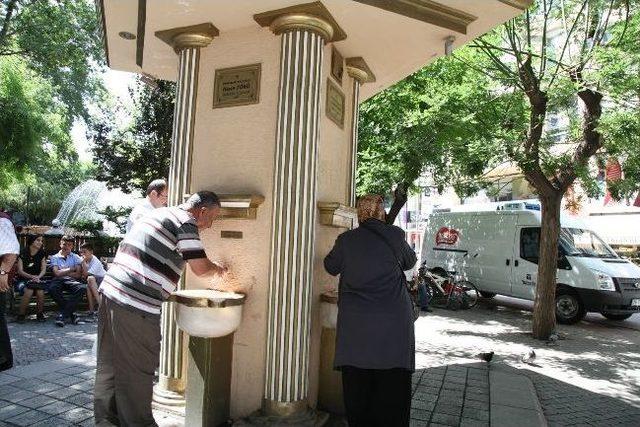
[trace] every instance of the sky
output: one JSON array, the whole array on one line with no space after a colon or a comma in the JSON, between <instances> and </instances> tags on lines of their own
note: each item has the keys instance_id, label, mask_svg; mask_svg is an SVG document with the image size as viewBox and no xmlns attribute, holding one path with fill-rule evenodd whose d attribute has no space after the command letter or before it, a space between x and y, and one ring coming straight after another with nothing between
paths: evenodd
<instances>
[{"instance_id":1,"label":"sky","mask_svg":"<svg viewBox=\"0 0 640 427\"><path fill-rule=\"evenodd\" d=\"M122 102L126 104L130 103L130 98L128 90L129 85L133 83L135 74L109 69L103 75L104 85L114 98L118 99ZM86 137L86 124L81 120L76 120L72 128L71 136L81 161L91 161L92 157L90 151L90 144Z\"/></svg>"}]
</instances>

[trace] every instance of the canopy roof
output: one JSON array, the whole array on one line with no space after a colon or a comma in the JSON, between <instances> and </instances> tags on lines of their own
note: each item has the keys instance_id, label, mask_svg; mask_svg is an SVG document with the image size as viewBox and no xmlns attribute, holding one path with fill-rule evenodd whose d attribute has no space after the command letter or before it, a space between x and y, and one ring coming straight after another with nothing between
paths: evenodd
<instances>
[{"instance_id":1,"label":"canopy roof","mask_svg":"<svg viewBox=\"0 0 640 427\"><path fill-rule=\"evenodd\" d=\"M362 57L376 76L376 81L362 86L361 99L365 99L409 75L437 57L445 54L445 39L455 36L454 47L460 46L521 13L533 0L322 0L323 4L346 35L345 39L335 41L335 46L344 57ZM102 15L105 46L110 67L118 70L147 74L160 79L175 80L177 73L177 56L170 46L154 35L158 31L210 22L219 30L220 36L245 29L260 27L253 15L301 4L300 0L140 0L96 0ZM269 28L261 28L267 33Z\"/></svg>"}]
</instances>

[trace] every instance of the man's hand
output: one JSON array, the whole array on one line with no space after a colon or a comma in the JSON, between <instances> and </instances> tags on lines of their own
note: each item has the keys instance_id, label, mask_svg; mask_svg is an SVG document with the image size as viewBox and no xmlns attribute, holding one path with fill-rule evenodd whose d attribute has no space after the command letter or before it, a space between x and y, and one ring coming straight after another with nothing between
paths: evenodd
<instances>
[{"instance_id":1,"label":"man's hand","mask_svg":"<svg viewBox=\"0 0 640 427\"><path fill-rule=\"evenodd\" d=\"M6 274L2 275L0 275L0 292L5 292L9 290L8 281L8 275Z\"/></svg>"}]
</instances>

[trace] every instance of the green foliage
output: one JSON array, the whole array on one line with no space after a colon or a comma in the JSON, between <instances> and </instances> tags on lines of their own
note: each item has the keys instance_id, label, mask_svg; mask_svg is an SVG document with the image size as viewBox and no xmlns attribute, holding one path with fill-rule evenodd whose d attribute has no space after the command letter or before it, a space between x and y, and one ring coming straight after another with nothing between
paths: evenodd
<instances>
[{"instance_id":1,"label":"green foliage","mask_svg":"<svg viewBox=\"0 0 640 427\"><path fill-rule=\"evenodd\" d=\"M93 143L94 162L98 165L97 179L104 181L112 188L117 187L128 193L137 190L145 191L151 180L168 176L171 148L175 83L158 80L152 86L139 79L131 93L134 104L134 117L131 124L123 128L116 128L113 121L114 113L120 106L105 104L103 111L93 117L90 124L90 138Z\"/></svg>"},{"instance_id":2,"label":"green foliage","mask_svg":"<svg viewBox=\"0 0 640 427\"><path fill-rule=\"evenodd\" d=\"M115 224L116 224L119 230L123 234L125 234L126 228L127 220L133 208L129 207L125 207L115 208L108 205L104 210L97 212L104 216L106 220Z\"/></svg>"},{"instance_id":3,"label":"green foliage","mask_svg":"<svg viewBox=\"0 0 640 427\"><path fill-rule=\"evenodd\" d=\"M0 147L2 147L2 156L0 156L0 188L5 188L14 177L22 177L40 150L44 137L49 134L52 130L47 121L47 110L51 103L50 95L38 83L38 79L28 79L29 72L22 62L13 60L0 59Z\"/></svg>"},{"instance_id":4,"label":"green foliage","mask_svg":"<svg viewBox=\"0 0 640 427\"><path fill-rule=\"evenodd\" d=\"M56 153L47 153L46 157L42 158L42 163L30 171L20 180L14 179L6 189L0 189L0 198L2 205L25 214L30 224L50 224L57 214L61 206L63 200L73 188L93 175L93 165L80 163L73 159L64 159L54 155Z\"/></svg>"},{"instance_id":5,"label":"green foliage","mask_svg":"<svg viewBox=\"0 0 640 427\"><path fill-rule=\"evenodd\" d=\"M78 116L86 116L86 104L101 87L95 76L104 61L94 2L85 0L0 0L0 56L22 58L36 74L47 80L67 110L67 118Z\"/></svg>"},{"instance_id":6,"label":"green foliage","mask_svg":"<svg viewBox=\"0 0 640 427\"><path fill-rule=\"evenodd\" d=\"M404 182L411 184L424 173L431 173L439 191L452 184L461 194L471 194L487 184L482 177L488 167L501 162L505 155L497 142L505 138L516 138L522 129L514 125L524 121L522 100L507 93L497 93L492 90L492 82L488 77L468 64L472 63L481 68L489 62L471 49L461 49L456 58L448 57L441 58L367 101L361 107L359 130L359 162L357 184L359 194L370 193L387 194L398 184Z\"/></svg>"},{"instance_id":7,"label":"green foliage","mask_svg":"<svg viewBox=\"0 0 640 427\"><path fill-rule=\"evenodd\" d=\"M99 220L77 219L70 223L69 227L79 232L83 232L96 235L103 230L102 222L103 221Z\"/></svg>"}]
</instances>

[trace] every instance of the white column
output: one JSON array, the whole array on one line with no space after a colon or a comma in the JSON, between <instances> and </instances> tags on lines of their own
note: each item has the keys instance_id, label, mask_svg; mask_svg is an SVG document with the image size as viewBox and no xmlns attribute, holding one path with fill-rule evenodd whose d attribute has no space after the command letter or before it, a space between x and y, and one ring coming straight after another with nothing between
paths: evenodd
<instances>
[{"instance_id":1,"label":"white column","mask_svg":"<svg viewBox=\"0 0 640 427\"><path fill-rule=\"evenodd\" d=\"M281 37L280 87L278 109L274 184L270 274L265 393L263 408L265 415L290 418L306 413L308 409L307 399L309 388L310 309L311 305L314 239L316 210L316 173L323 52L326 41L331 39L333 32L332 26L322 19L308 15L285 15L276 19L271 25L272 30Z\"/></svg>"},{"instance_id":2,"label":"white column","mask_svg":"<svg viewBox=\"0 0 640 427\"><path fill-rule=\"evenodd\" d=\"M348 182L347 199L349 206L355 207L356 201L356 179L357 163L358 141L359 102L360 86L365 83L375 81L375 77L361 57L346 58L346 70L348 74L352 79L352 93L351 104L352 108L351 121L351 139L348 172L347 178Z\"/></svg>"},{"instance_id":3,"label":"white column","mask_svg":"<svg viewBox=\"0 0 640 427\"><path fill-rule=\"evenodd\" d=\"M191 31L188 27L178 31L170 30L161 33L170 33L170 38L158 36L171 44L179 57L173 125L170 170L168 182L169 191L168 205L173 206L182 203L185 195L190 193L191 158L193 150L194 126L199 69L200 49L209 45L218 31ZM184 406L185 376L185 338L183 332L177 327L174 311L169 303L165 303L162 311L161 324L162 337L159 370L159 381L154 390L154 400L158 403L171 406ZM184 288L184 278L178 285L179 290Z\"/></svg>"}]
</instances>

